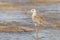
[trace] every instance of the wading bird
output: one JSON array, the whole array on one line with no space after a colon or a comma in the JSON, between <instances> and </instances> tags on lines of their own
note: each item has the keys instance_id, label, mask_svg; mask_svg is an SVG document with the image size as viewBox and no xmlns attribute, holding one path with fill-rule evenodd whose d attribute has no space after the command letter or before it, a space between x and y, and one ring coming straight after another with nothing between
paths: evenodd
<instances>
[{"instance_id":1,"label":"wading bird","mask_svg":"<svg viewBox=\"0 0 60 40\"><path fill-rule=\"evenodd\" d=\"M40 25L45 26L44 23L43 19L39 16L38 17L36 9L31 9L32 14L33 12L32 17L32 21L33 21L36 28L36 40L38 40L38 36L39 28L41 28L37 25Z\"/></svg>"}]
</instances>

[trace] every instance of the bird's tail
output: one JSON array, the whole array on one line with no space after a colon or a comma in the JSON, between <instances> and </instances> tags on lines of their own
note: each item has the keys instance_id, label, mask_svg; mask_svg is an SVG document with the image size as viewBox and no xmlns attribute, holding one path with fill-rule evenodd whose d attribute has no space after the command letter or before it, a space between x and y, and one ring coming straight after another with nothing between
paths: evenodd
<instances>
[{"instance_id":1,"label":"bird's tail","mask_svg":"<svg viewBox=\"0 0 60 40\"><path fill-rule=\"evenodd\" d=\"M44 27L46 27L48 26L44 23L39 24Z\"/></svg>"}]
</instances>

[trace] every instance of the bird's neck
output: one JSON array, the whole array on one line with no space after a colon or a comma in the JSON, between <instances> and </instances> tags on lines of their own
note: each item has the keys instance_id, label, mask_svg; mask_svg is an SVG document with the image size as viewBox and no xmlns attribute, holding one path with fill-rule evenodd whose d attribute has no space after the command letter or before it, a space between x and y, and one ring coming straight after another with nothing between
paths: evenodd
<instances>
[{"instance_id":1,"label":"bird's neck","mask_svg":"<svg viewBox=\"0 0 60 40\"><path fill-rule=\"evenodd\" d=\"M36 16L36 12L33 12L32 16Z\"/></svg>"}]
</instances>

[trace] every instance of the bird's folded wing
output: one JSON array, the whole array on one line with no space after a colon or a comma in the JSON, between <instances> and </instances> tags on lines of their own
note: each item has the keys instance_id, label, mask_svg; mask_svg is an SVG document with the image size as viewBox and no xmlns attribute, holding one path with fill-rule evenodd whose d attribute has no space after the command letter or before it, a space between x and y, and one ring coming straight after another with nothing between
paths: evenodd
<instances>
[{"instance_id":1,"label":"bird's folded wing","mask_svg":"<svg viewBox=\"0 0 60 40\"><path fill-rule=\"evenodd\" d=\"M39 24L43 23L44 21L41 17L35 16L34 15L33 21Z\"/></svg>"}]
</instances>

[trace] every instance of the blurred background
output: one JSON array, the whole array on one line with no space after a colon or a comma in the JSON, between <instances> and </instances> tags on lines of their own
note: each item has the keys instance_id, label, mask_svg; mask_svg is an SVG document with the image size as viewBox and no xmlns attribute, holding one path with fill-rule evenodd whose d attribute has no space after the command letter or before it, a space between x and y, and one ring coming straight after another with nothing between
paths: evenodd
<instances>
[{"instance_id":1,"label":"blurred background","mask_svg":"<svg viewBox=\"0 0 60 40\"><path fill-rule=\"evenodd\" d=\"M44 29L40 29L39 36L39 40L60 40L60 27L59 29L60 25L60 0L0 0L0 27L1 27L5 28L4 27L9 27L13 26L14 28L14 26L19 27L29 27L34 28L35 27L32 21L31 17L32 13L28 13L28 11L30 11L32 9L36 9L37 10L37 14L40 14L38 15L43 14L45 15L41 17L45 18L44 19L45 24L49 26L46 26L49 28ZM31 32L0 32L0 40L35 40L35 31ZM54 28L55 27L57 28ZM0 28L0 29L1 29L2 28ZM5 30L6 30L7 29L5 29Z\"/></svg>"}]
</instances>

